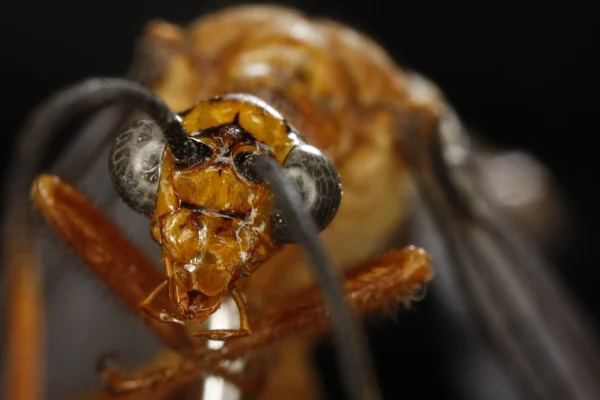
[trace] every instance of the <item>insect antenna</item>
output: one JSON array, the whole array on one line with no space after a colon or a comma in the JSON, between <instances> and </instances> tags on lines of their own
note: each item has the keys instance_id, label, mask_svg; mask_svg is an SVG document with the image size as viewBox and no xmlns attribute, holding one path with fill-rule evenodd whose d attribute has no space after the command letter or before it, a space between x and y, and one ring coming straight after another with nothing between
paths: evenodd
<instances>
[{"instance_id":1,"label":"insect antenna","mask_svg":"<svg viewBox=\"0 0 600 400\"><path fill-rule=\"evenodd\" d=\"M335 341L337 345L338 361L347 393L350 399L371 399L380 398L373 378L370 374L371 369L369 361L364 351L363 338L348 308L344 302L341 287L322 244L318 238L318 230L313 220L306 210L300 194L293 183L276 161L269 157L261 155L249 157L246 162L246 167L260 181L266 182L271 188L277 201L287 225L297 241L303 245L307 254L311 261L313 272L321 286L331 314Z\"/></svg>"},{"instance_id":2,"label":"insect antenna","mask_svg":"<svg viewBox=\"0 0 600 400\"><path fill-rule=\"evenodd\" d=\"M102 152L97 150L113 145L115 131L134 117L136 113L136 107L127 106L123 107L108 108L90 116L90 122L82 127L77 136L65 149L63 155L53 165L52 169L55 174L74 182L87 175L90 169L98 158L105 156ZM134 57L134 61L125 74L126 79L136 82L144 86L149 87L152 81L154 72L152 56L145 46L141 45L135 49L139 54ZM114 201L119 198L113 197Z\"/></svg>"},{"instance_id":3,"label":"insect antenna","mask_svg":"<svg viewBox=\"0 0 600 400\"><path fill-rule=\"evenodd\" d=\"M29 242L31 230L29 199L29 186L39 172L41 163L49 146L54 138L66 124L82 113L114 105L124 105L135 106L153 118L161 128L176 161L180 165L193 161L194 146L185 133L178 116L174 113L158 98L147 89L140 85L125 79L111 78L95 78L79 83L56 94L39 107L30 117L17 137L17 149L10 163L9 180L6 189L10 199L4 233L5 243L15 243L19 241ZM27 246L23 250L31 249Z\"/></svg>"}]
</instances>

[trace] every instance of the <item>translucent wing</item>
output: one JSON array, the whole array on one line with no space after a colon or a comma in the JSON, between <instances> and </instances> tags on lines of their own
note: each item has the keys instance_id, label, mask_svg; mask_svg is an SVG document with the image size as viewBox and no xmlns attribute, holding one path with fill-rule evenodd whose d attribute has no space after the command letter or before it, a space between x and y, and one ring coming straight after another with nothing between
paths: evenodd
<instances>
[{"instance_id":1,"label":"translucent wing","mask_svg":"<svg viewBox=\"0 0 600 400\"><path fill-rule=\"evenodd\" d=\"M473 393L473 389L485 398L552 398L591 399L600 396L600 367L597 344L598 336L589 325L589 320L537 246L511 218L486 188L487 181L481 179L483 170L491 168L484 157L484 148L467 135L450 109L442 111L442 120L428 133L420 129L431 115L418 111L411 115L400 138L401 147L417 187L419 199L415 221L415 232L423 243L419 243L433 253L437 276L433 284L432 295L446 312L457 334L453 339L463 343L453 343L465 356L469 351L474 358L462 361L470 374L459 378ZM490 375L505 381L490 382ZM480 391L487 386L487 393Z\"/></svg>"},{"instance_id":2,"label":"translucent wing","mask_svg":"<svg viewBox=\"0 0 600 400\"><path fill-rule=\"evenodd\" d=\"M99 357L110 352L117 353L131 369L155 354L159 347L158 342L139 321L123 310L119 303L86 271L86 267L46 225L42 223L44 227L39 234L39 252L42 256L44 279L44 309L46 324L45 347L46 399L62 399L81 395L102 384L95 371L95 364ZM61 150L45 171L58 175L84 192L139 246L159 260L156 247L149 237L147 221L130 210L119 200L111 184L108 172L108 152L118 128L132 116L130 110L111 108L90 116L82 127L76 129L71 140ZM147 67L151 63L139 62L134 65L128 75L132 79L144 82L149 78Z\"/></svg>"}]
</instances>

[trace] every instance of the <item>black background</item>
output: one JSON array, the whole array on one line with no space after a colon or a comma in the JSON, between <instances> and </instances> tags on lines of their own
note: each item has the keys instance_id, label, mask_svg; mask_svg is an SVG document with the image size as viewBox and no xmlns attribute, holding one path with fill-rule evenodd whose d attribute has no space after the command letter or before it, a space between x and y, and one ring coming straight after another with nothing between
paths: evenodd
<instances>
[{"instance_id":1,"label":"black background","mask_svg":"<svg viewBox=\"0 0 600 400\"><path fill-rule=\"evenodd\" d=\"M530 151L548 165L569 197L576 228L563 238L568 244L567 251L556 263L596 318L600 315L598 283L594 273L598 265L597 161L599 156L596 140L599 132L595 75L598 70L592 61L598 49L592 12L573 2L533 0L521 1L405 1L391 2L359 1L327 2L314 0L278 2L296 7L315 15L337 19L368 33L388 49L396 60L425 74L439 84L464 120L497 143ZM131 60L137 35L149 19L158 18L185 24L205 11L236 3L229 1L157 1L132 2L111 0L97 1L25 1L1 0L0 5L0 73L2 156L6 158L19 125L33 106L53 91L85 77L123 75ZM420 306L424 312L401 316L402 333L372 327L376 353L386 393L442 394L446 399L449 394L444 383L443 364L429 330L436 328L426 319L430 304L426 301ZM394 376L399 364L415 366L412 373ZM424 374L436 385L415 386L414 379Z\"/></svg>"}]
</instances>

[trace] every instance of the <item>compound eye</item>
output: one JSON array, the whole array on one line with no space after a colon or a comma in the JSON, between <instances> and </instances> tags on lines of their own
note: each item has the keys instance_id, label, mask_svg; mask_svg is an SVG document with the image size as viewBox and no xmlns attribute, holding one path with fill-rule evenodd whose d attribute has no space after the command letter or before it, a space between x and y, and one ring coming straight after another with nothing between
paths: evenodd
<instances>
[{"instance_id":1,"label":"compound eye","mask_svg":"<svg viewBox=\"0 0 600 400\"><path fill-rule=\"evenodd\" d=\"M160 177L162 168L162 159L166 144L163 133L158 125L153 120L138 120L128 124L117 137L109 156L109 170L112 182L120 197L127 205L137 212L148 217L152 216L156 202Z\"/></svg>"},{"instance_id":2,"label":"compound eye","mask_svg":"<svg viewBox=\"0 0 600 400\"><path fill-rule=\"evenodd\" d=\"M292 149L284 161L283 168L290 179L294 182L302 197L306 207L320 231L324 230L334 218L339 208L342 195L342 189L338 172L331 161L315 147L305 144L301 144ZM276 199L272 222L272 236L274 241L279 244L293 243L294 241L278 208Z\"/></svg>"}]
</instances>

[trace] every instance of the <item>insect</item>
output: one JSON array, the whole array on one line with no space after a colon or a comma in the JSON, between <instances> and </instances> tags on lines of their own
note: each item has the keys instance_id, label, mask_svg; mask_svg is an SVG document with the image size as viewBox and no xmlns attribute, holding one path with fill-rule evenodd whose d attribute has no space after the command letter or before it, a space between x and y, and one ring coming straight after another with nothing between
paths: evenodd
<instances>
[{"instance_id":1,"label":"insect","mask_svg":"<svg viewBox=\"0 0 600 400\"><path fill-rule=\"evenodd\" d=\"M358 212L357 208L340 206L341 187L335 167L315 148L306 144L303 138L326 149L332 158L344 155L336 143L347 139L326 125L310 130L308 126L296 128L286 120L303 120L289 108L285 118L268 105L284 101L306 107L309 99L302 103L299 96L308 96L275 81L259 80L255 81L234 78L218 90L219 96L197 91L196 96L209 100L191 103L175 117L162 103L136 86L117 80L94 80L72 88L51 99L32 120L32 125L24 130L42 137L27 139L42 144L43 132L51 132L76 109L126 99L152 116L156 122L136 121L118 136L110 156L110 169L114 185L125 203L151 219L150 228L153 239L160 245L166 279L152 284L155 274L141 257L80 193L54 175L40 175L33 184L33 199L46 219L130 307L146 314L149 324L167 345L185 355L176 366L132 377L124 375L107 366L101 371L111 391L147 390L169 377L172 382L178 377L205 371L229 376L217 368L222 357L233 358L243 354L231 347L244 337L259 344L242 346L253 349L263 342L296 330L324 330L324 310L312 291L294 299L283 290L278 301L276 290L252 289L258 270L273 274L273 268L293 270L291 256L280 257L277 267L266 265L276 247L294 240L290 232L305 222L300 217L292 224L284 211L285 203L276 206L267 186L269 163L260 168L260 160L275 160L295 181L319 229L327 226L339 207L346 212ZM346 285L360 310L381 307L400 296L404 301L431 277L427 255L421 249L407 248L365 265L364 273L348 278ZM240 328L215 330L189 327L203 322L219 308L226 294L232 297L239 311ZM204 339L227 341L228 345L215 353L186 335L182 328L191 328L191 335ZM258 332L251 328L246 301L260 314L263 308L268 323L257 322ZM305 115L320 126L342 111L325 109L327 115ZM259 283L273 285L285 276L278 272L272 276L262 276ZM290 91L290 99L282 92L278 101L265 95L269 88ZM319 84L313 86L309 76L300 77L297 84L308 85L320 91ZM15 241L14 255L28 253L17 246L27 244ZM300 64L282 68L301 75ZM326 101L327 91L320 96L310 101ZM367 234L382 236L379 226ZM385 218L371 213L371 223ZM157 28L167 36L171 26ZM348 338L354 331L346 328L342 335ZM392 229L394 225L386 220L383 229ZM169 104L169 94L157 92ZM361 249L362 259L369 257L367 250ZM398 200L399 189L388 201ZM355 265L364 261L355 256L352 261ZM363 363L349 362L355 370ZM300 287L304 276L293 280ZM279 305L269 312L269 304ZM177 110L179 105L171 103L171 108ZM374 117L383 110L373 110Z\"/></svg>"},{"instance_id":2,"label":"insect","mask_svg":"<svg viewBox=\"0 0 600 400\"><path fill-rule=\"evenodd\" d=\"M541 313L526 323L525 312L510 301L529 306L528 297L506 296L507 285L486 286L499 270L489 254L501 247L511 259L500 266L506 271L532 270L526 268L535 258L523 244L509 238L498 215L470 200L483 197L457 183L455 178L475 160L471 158L452 169L443 152L464 138L463 128L434 86L422 77L398 68L374 42L350 29L329 21L313 20L291 10L269 7L242 7L206 16L185 30L167 23L150 24L143 43L152 62L143 80L176 112L183 112L184 127L204 154L214 154L233 142L224 180L235 179L252 186L252 177L245 177L235 159L235 145L258 153L273 145L256 139L257 134L232 113L224 120L210 126L216 133L193 127L194 121L205 122L204 118L193 119L197 102L230 93L248 92L274 107L312 145L328 155L338 169L344 193L337 215L321 236L336 265L359 268L345 281L353 299L360 299L359 292L390 296L371 306L377 308L399 295L408 300L423 282L431 278L427 256L413 248L381 256L388 239L410 211L408 199L418 192L441 228L458 271L465 292L474 307L479 307L480 324L491 334L493 345L509 354L508 361L516 364L527 389L541 390L529 371L542 364L555 379L560 390L593 390L584 373L577 378L561 374L556 362L545 362L546 356L557 354L553 345L538 350L518 340L531 332L553 343L555 329L537 329L548 321ZM176 269L184 276L166 282L137 261L138 269L129 273L123 268L108 283L134 309L141 301L152 327L167 345L175 347L189 338L178 331L184 319L202 319L220 304L224 288L235 279L248 280L243 289L251 308L263 313L249 329L215 332L196 329L192 332L208 339L230 339L219 355L239 356L271 340L272 327L285 326L298 312L297 304L307 301L306 310L316 310L315 291L293 297L289 294L312 283L308 270L301 268L297 249L292 245L255 269L233 268L201 282L193 277L203 266ZM108 367L102 371L112 389L142 389L150 383L170 389L204 368L227 376L227 371L219 371L212 353L203 357L176 357L175 368L158 369L156 373L127 377ZM183 231L194 213L219 221L237 218L216 191L208 201L218 204L218 215L209 215L198 206L208 200L187 187L186 202L176 189L180 208L167 201L177 187L186 191L186 179L197 173L196 179L211 181L210 171L184 171L157 189L159 196L154 211L162 206L184 216ZM76 221L77 211L96 216L86 200L55 178L44 177L38 181L35 194L41 206L45 188L51 202L62 196L80 205L66 209L61 223ZM272 372L262 392L275 397L277 388L272 386L296 360L290 360L282 350L278 362L278 370ZM106 230L111 256L133 253L122 250L117 232ZM153 214L152 236L164 244L166 222ZM386 289L382 285L393 271L410 271L413 275ZM568 360L580 367L588 364L580 352L566 352ZM146 214L154 207L139 204L140 194L130 197L125 200ZM517 320L523 332L506 332L504 323ZM139 282L140 293L121 286L118 281ZM300 387L315 387L305 375L294 383ZM325 329L320 314L311 320L316 330ZM165 267L176 258L172 251L179 243L171 243ZM243 321L246 306L233 288ZM221 101L233 109L226 96L208 103L218 108ZM74 231L72 244L77 245L85 231ZM22 238L19 232L11 232L13 244ZM366 281L379 274L377 284L369 286ZM575 330L583 326L577 319L569 325ZM161 174L171 169L167 156ZM261 213L263 222L269 224L270 213ZM178 311L166 310L170 301L178 307ZM547 298L563 292L549 289ZM155 276L142 284L139 276ZM156 291L154 297L147 297L156 287L166 291ZM491 231L493 241L484 242ZM585 373L594 368L576 368ZM517 278L516 283L521 284L528 279ZM567 310L557 315L571 315ZM525 360L516 356L526 354Z\"/></svg>"}]
</instances>

